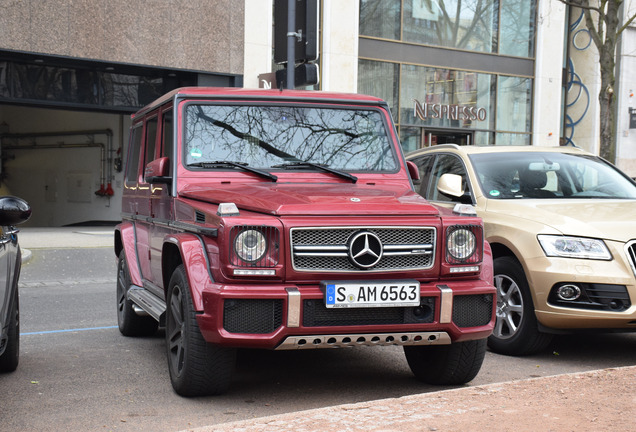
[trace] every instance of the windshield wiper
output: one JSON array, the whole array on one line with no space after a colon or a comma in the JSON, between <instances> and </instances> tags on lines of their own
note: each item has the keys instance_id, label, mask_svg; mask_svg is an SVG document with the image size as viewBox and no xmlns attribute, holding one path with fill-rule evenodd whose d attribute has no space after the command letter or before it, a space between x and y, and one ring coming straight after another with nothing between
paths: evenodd
<instances>
[{"instance_id":1,"label":"windshield wiper","mask_svg":"<svg viewBox=\"0 0 636 432\"><path fill-rule=\"evenodd\" d=\"M298 162L276 165L272 166L272 168L280 168L287 169L301 167L310 167L318 169L338 176L349 180L356 184L358 179L357 177L346 172L334 169L324 165L310 162L305 162L302 161Z\"/></svg>"},{"instance_id":2,"label":"windshield wiper","mask_svg":"<svg viewBox=\"0 0 636 432\"><path fill-rule=\"evenodd\" d=\"M277 176L266 171L250 167L249 167L247 163L228 161L209 161L207 162L198 162L189 164L186 166L193 167L199 167L208 169L222 167L229 167L238 168L258 175L265 178L269 179L274 182L278 180Z\"/></svg>"}]
</instances>

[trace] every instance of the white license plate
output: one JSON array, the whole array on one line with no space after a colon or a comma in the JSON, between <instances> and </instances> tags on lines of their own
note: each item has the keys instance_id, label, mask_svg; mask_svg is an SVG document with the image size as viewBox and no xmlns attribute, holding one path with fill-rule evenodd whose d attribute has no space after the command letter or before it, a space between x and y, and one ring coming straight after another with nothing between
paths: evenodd
<instances>
[{"instance_id":1,"label":"white license plate","mask_svg":"<svg viewBox=\"0 0 636 432\"><path fill-rule=\"evenodd\" d=\"M326 281L322 282L321 286L325 295L325 304L327 308L395 307L415 306L419 306L420 302L420 283L415 280L401 280L397 281L360 281L356 282L348 281Z\"/></svg>"}]
</instances>

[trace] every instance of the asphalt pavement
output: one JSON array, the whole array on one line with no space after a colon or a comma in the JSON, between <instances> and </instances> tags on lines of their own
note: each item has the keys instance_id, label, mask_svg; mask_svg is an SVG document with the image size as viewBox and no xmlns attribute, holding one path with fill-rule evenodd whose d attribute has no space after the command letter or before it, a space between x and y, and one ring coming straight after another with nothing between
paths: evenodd
<instances>
[{"instance_id":1,"label":"asphalt pavement","mask_svg":"<svg viewBox=\"0 0 636 432\"><path fill-rule=\"evenodd\" d=\"M454 389L360 403L335 406L192 429L198 432L251 431L379 431L386 432L492 430L496 431L565 430L589 431L608 430L620 431L634 430L631 421L636 413L636 366L618 368L476 386L465 386ZM26 227L20 229L19 238L24 261L29 261L33 249L46 248L97 248L113 246L113 227L86 227L32 228ZM598 397L583 397L587 390ZM599 405L598 396L603 396L603 404Z\"/></svg>"}]
</instances>

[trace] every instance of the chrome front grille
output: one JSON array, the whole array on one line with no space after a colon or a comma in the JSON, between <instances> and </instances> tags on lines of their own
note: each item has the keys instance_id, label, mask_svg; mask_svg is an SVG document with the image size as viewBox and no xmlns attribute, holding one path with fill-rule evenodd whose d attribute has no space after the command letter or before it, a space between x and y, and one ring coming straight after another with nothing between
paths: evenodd
<instances>
[{"instance_id":1,"label":"chrome front grille","mask_svg":"<svg viewBox=\"0 0 636 432\"><path fill-rule=\"evenodd\" d=\"M625 248L628 259L628 260L635 275L636 275L636 240L632 240L626 244Z\"/></svg>"},{"instance_id":2,"label":"chrome front grille","mask_svg":"<svg viewBox=\"0 0 636 432\"><path fill-rule=\"evenodd\" d=\"M436 229L432 227L362 227L326 227L292 228L290 234L293 267L297 271L326 272L358 272L408 270L418 270L430 268L434 265ZM362 232L370 232L379 238L383 247L382 258L371 268L363 269L353 264L350 258L349 247L350 239Z\"/></svg>"}]
</instances>

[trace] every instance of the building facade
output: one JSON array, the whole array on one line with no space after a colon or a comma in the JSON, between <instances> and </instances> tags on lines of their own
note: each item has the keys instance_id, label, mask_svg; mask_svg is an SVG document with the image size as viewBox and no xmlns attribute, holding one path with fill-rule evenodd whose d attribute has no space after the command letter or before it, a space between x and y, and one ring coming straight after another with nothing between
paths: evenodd
<instances>
[{"instance_id":1,"label":"building facade","mask_svg":"<svg viewBox=\"0 0 636 432\"><path fill-rule=\"evenodd\" d=\"M323 0L321 19L321 89L364 93L382 97L391 107L405 151L446 142L481 145L558 145L563 125L562 100L563 92L562 81L566 7L558 1L512 0L461 0L437 1L415 0L361 0L337 1ZM245 55L246 71L244 81L246 86L262 86L249 67L252 56ZM262 17L268 7L264 2L247 2L245 22L249 22L253 3L259 3L262 10L255 15ZM265 58L260 70L267 68Z\"/></svg>"},{"instance_id":2,"label":"building facade","mask_svg":"<svg viewBox=\"0 0 636 432\"><path fill-rule=\"evenodd\" d=\"M156 97L176 87L191 85L262 87L275 86L271 75L281 66L273 63L274 24L273 0L244 0L125 2L118 0L0 1L3 12L0 17L0 193L10 193L28 199L34 210L31 226L57 226L98 221L119 221L123 157L126 150L130 114ZM405 151L446 142L474 145L557 145L568 141L598 153L598 115L595 104L598 82L595 54L576 25L577 15L558 0L319 0L319 84L314 89L366 93L384 98L389 103ZM630 129L628 108L636 108L633 97L636 87L630 75L636 43L633 27L625 31L621 51L618 129L619 144L617 165L636 176L636 129ZM582 88L590 97L584 108L575 90Z\"/></svg>"},{"instance_id":3,"label":"building facade","mask_svg":"<svg viewBox=\"0 0 636 432\"><path fill-rule=\"evenodd\" d=\"M597 98L600 88L599 57L582 20L582 11L557 0L455 0L439 1L417 0L366 0L336 1L322 0L321 5L321 88L325 90L352 91L375 95L386 99L392 108L405 151L445 142L482 145L576 145L594 153L599 153L599 109ZM632 176L636 176L636 85L632 74L636 43L636 27L632 24L623 31L619 46L616 90L618 106L617 125L617 165ZM259 82L251 80L248 67L251 57L246 55L245 86L259 86ZM636 14L636 7L630 4L622 10L623 20ZM269 6L258 1L263 16ZM255 8L249 7L246 11L246 21Z\"/></svg>"},{"instance_id":4,"label":"building facade","mask_svg":"<svg viewBox=\"0 0 636 432\"><path fill-rule=\"evenodd\" d=\"M618 52L619 64L617 76L618 111L617 116L617 157L616 164L631 176L636 178L636 77L633 72L636 68L636 24L633 23L624 30ZM624 7L623 20L636 15L636 4L630 3Z\"/></svg>"},{"instance_id":5,"label":"building facade","mask_svg":"<svg viewBox=\"0 0 636 432\"><path fill-rule=\"evenodd\" d=\"M116 221L120 219L123 157L127 143L130 114L164 93L176 87L192 85L242 86L245 4L229 0L203 0L142 2L82 0L24 1L0 1L0 149L2 156L0 171L0 193L10 193L25 198L34 210L28 225L36 226L59 226L92 221Z\"/></svg>"},{"instance_id":6,"label":"building facade","mask_svg":"<svg viewBox=\"0 0 636 432\"><path fill-rule=\"evenodd\" d=\"M602 90L601 83L598 52L586 27L582 9L570 8L567 15L568 29L565 44L567 48L564 104L566 111L564 136L566 140L597 154L599 153L599 108L598 95ZM630 175L636 178L636 101L634 93L636 92L636 79L632 71L636 68L636 25L633 23L622 30L617 49L617 60L616 81L613 91L617 103L616 124L616 165ZM636 15L636 6L627 1L622 10L622 23Z\"/></svg>"},{"instance_id":7,"label":"building facade","mask_svg":"<svg viewBox=\"0 0 636 432\"><path fill-rule=\"evenodd\" d=\"M442 143L457 143L467 145L527 145L532 142L533 122L532 111L535 87L536 2L532 0L484 1L465 1L459 9L460 2L395 1L361 0L360 5L360 45L358 69L358 91L381 95L391 103L405 151Z\"/></svg>"}]
</instances>

